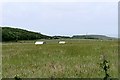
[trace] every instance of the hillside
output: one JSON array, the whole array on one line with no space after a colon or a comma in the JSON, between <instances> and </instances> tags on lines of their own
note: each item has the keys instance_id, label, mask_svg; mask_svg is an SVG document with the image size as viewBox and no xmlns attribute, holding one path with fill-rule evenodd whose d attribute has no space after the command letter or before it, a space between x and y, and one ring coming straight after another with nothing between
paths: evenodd
<instances>
[{"instance_id":1,"label":"hillside","mask_svg":"<svg viewBox=\"0 0 120 80\"><path fill-rule=\"evenodd\" d=\"M111 40L116 38L106 36L104 35L75 35L71 37L74 39L102 39L102 40L106 39L109 40L107 39Z\"/></svg>"},{"instance_id":2,"label":"hillside","mask_svg":"<svg viewBox=\"0 0 120 80\"><path fill-rule=\"evenodd\" d=\"M29 40L42 39L49 39L53 37L48 36L35 32L25 30L17 28L4 27L0 27L2 28L2 41L11 41L24 40Z\"/></svg>"},{"instance_id":3,"label":"hillside","mask_svg":"<svg viewBox=\"0 0 120 80\"><path fill-rule=\"evenodd\" d=\"M0 27L1 28L0 31L0 33L2 28L2 41L12 41L25 40L29 40L44 39L100 39L104 40L105 39L109 40L116 39L116 38L109 37L104 35L73 35L72 37L66 36L50 36L44 35L40 33L30 31L22 29L17 28L5 27Z\"/></svg>"}]
</instances>

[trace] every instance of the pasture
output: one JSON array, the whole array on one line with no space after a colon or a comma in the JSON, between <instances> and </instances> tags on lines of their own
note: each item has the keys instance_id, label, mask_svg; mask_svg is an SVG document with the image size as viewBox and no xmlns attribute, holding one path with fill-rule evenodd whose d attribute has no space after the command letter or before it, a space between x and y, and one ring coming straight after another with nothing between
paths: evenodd
<instances>
[{"instance_id":1,"label":"pasture","mask_svg":"<svg viewBox=\"0 0 120 80\"><path fill-rule=\"evenodd\" d=\"M2 77L5 78L12 78L16 76L16 75L23 78L50 78L48 77L70 78L103 78L104 76L105 75L103 70L101 69L100 64L102 62L102 58L104 54L109 62L110 68L108 72L109 72L109 75L113 78L117 78L118 76L118 42L116 41L108 40L104 41L98 40L80 40L66 39L66 44L60 44L56 43L59 41L55 40L43 40L47 43L46 44L40 45L35 45L34 42L36 41L31 41L11 42L7 42L2 44Z\"/></svg>"}]
</instances>

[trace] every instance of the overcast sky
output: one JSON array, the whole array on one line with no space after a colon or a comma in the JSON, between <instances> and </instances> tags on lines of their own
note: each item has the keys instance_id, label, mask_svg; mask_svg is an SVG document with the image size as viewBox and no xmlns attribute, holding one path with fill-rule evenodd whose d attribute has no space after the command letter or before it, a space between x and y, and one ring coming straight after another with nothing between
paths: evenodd
<instances>
[{"instance_id":1,"label":"overcast sky","mask_svg":"<svg viewBox=\"0 0 120 80\"><path fill-rule=\"evenodd\" d=\"M5 26L13 26L11 27L26 29L31 31L40 32L44 34L51 35L66 35L70 36L78 34L102 34L110 36L114 36L117 37L118 31L118 3L116 2L10 2L12 3L7 2L9 3L4 3L2 7L3 9L3 20L2 18L3 22L2 25Z\"/></svg>"}]
</instances>

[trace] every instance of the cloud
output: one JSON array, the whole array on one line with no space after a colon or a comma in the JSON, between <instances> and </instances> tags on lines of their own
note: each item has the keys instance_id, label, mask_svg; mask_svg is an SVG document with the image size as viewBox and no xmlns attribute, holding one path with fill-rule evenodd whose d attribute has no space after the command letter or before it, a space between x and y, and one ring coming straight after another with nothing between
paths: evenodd
<instances>
[{"instance_id":1,"label":"cloud","mask_svg":"<svg viewBox=\"0 0 120 80\"><path fill-rule=\"evenodd\" d=\"M117 18L118 17L117 14L117 3L101 2L92 2L86 3L88 2L82 2L78 3L74 2L70 3L71 2L63 2L59 3L53 2L43 3L33 2L35 3L26 2L28 3L21 2L23 3L5 3L3 9L4 7L3 14L4 12L3 18L4 16L4 25L9 25L18 27L21 26L21 28L24 28L39 32L48 34L52 35L59 34L63 35L70 34L68 35L77 34L93 33L100 34L117 34L118 23Z\"/></svg>"}]
</instances>

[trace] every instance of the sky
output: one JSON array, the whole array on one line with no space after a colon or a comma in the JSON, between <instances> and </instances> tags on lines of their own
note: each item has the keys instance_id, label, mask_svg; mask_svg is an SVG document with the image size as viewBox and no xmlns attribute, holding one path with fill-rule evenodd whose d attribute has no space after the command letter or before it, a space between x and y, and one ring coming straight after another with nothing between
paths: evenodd
<instances>
[{"instance_id":1,"label":"sky","mask_svg":"<svg viewBox=\"0 0 120 80\"><path fill-rule=\"evenodd\" d=\"M116 2L6 2L2 4L2 26L8 26L16 28L20 28L28 30L33 31L52 36L57 35L68 36L77 35L88 34L86 35L92 34L96 34L105 35L113 37L117 37L118 31L118 3Z\"/></svg>"}]
</instances>

